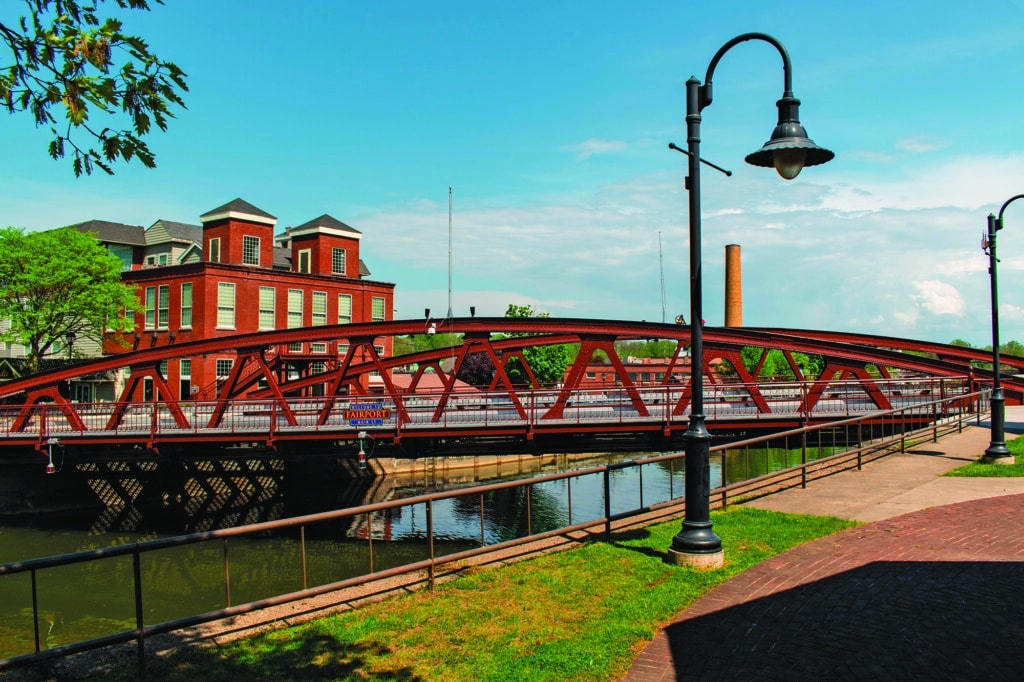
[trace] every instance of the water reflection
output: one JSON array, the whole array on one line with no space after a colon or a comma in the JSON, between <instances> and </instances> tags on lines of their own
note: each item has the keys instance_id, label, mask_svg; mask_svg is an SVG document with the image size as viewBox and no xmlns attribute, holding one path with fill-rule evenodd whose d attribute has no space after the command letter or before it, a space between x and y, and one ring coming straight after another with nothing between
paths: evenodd
<instances>
[{"instance_id":1,"label":"water reflection","mask_svg":"<svg viewBox=\"0 0 1024 682\"><path fill-rule=\"evenodd\" d=\"M263 458L237 462L171 462L163 473L152 465L89 465L64 478L60 488L48 490L53 500L60 500L53 513L6 519L0 527L0 563L21 560L412 497L427 492L459 489L489 480L518 478L621 461L622 454L581 458L521 458L485 466L472 459L461 469L452 461L416 461L390 476L366 476L343 460L295 462ZM145 623L163 622L429 559L427 504L417 504L317 523L233 540L170 548L142 555ZM430 512L435 557L605 517L604 474L597 473L522 487L463 494L431 503ZM41 571L37 574L44 646L53 646L134 628L131 558L114 558ZM685 466L682 459L611 470L608 476L610 513L616 514L683 496ZM0 576L0 657L26 653L34 647L29 575ZM711 464L711 486L750 478L832 452L770 448L714 452Z\"/></svg>"}]
</instances>

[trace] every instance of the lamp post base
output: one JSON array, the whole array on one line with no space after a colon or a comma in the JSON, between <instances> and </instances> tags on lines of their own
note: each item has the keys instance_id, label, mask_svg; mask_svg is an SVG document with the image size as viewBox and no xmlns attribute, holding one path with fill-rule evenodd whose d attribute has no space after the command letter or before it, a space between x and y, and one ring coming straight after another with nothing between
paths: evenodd
<instances>
[{"instance_id":1,"label":"lamp post base","mask_svg":"<svg viewBox=\"0 0 1024 682\"><path fill-rule=\"evenodd\" d=\"M713 570L724 566L724 551L720 550L716 552L708 554L698 554L683 552L670 548L667 553L666 559L667 563L680 566L686 566L700 570Z\"/></svg>"},{"instance_id":2,"label":"lamp post base","mask_svg":"<svg viewBox=\"0 0 1024 682\"><path fill-rule=\"evenodd\" d=\"M1008 450L1004 443L1000 449L998 444L992 444L985 452L981 458L981 462L987 464L1012 465L1016 463L1016 457Z\"/></svg>"},{"instance_id":3,"label":"lamp post base","mask_svg":"<svg viewBox=\"0 0 1024 682\"><path fill-rule=\"evenodd\" d=\"M721 568L724 564L724 552L720 538L713 531L710 521L705 522L697 521L683 521L681 532L674 536L672 544L668 550L666 558L667 563L692 567L700 570Z\"/></svg>"},{"instance_id":4,"label":"lamp post base","mask_svg":"<svg viewBox=\"0 0 1024 682\"><path fill-rule=\"evenodd\" d=\"M1003 464L1015 464L1015 457L1006 446L1004 426L1005 422L1005 399L1001 388L997 387L993 392L991 400L990 422L991 426L991 435L990 444L981 459L982 463Z\"/></svg>"}]
</instances>

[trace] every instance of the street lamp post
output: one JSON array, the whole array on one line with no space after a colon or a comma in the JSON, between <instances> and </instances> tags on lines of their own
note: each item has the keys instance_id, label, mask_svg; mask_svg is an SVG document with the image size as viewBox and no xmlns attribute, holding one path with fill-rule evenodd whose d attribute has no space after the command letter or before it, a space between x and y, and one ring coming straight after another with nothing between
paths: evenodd
<instances>
[{"instance_id":1,"label":"street lamp post","mask_svg":"<svg viewBox=\"0 0 1024 682\"><path fill-rule=\"evenodd\" d=\"M720 538L714 533L710 517L710 435L706 428L703 407L703 363L701 260L700 145L701 111L712 102L712 77L718 62L729 49L742 42L757 40L768 42L776 48L782 57L784 72L784 93L777 102L778 122L768 142L759 150L747 156L746 161L754 166L774 167L784 179L794 179L803 167L825 163L835 157L832 152L817 146L809 139L798 118L799 100L792 95L791 66L787 50L774 38L764 33L747 33L735 37L720 48L709 64L704 83L692 76L686 83L686 106L688 173L686 184L689 194L689 205L691 388L691 404L688 428L683 435L685 456L685 518L680 532L674 536L667 558L670 563L713 569L724 564L724 556Z\"/></svg>"},{"instance_id":2,"label":"street lamp post","mask_svg":"<svg viewBox=\"0 0 1024 682\"><path fill-rule=\"evenodd\" d=\"M1001 385L1000 366L997 271L996 233L1003 228L1003 214L1008 205L1016 200L1024 198L1024 194L1020 194L1008 199L1001 207L997 215L989 214L987 221L987 233L982 245L989 258L993 359L993 389L991 397L991 428L990 445L986 450L982 459L988 463L1014 463L1014 458L1006 446L1004 432L1005 410L1005 399Z\"/></svg>"}]
</instances>

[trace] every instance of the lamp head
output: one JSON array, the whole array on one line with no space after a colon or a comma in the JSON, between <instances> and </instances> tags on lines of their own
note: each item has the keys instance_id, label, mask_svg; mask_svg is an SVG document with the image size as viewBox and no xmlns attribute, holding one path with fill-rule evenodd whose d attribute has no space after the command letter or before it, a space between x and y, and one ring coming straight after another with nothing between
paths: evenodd
<instances>
[{"instance_id":1,"label":"lamp head","mask_svg":"<svg viewBox=\"0 0 1024 682\"><path fill-rule=\"evenodd\" d=\"M822 164L834 158L834 153L817 145L807 137L806 131L799 121L799 100L790 95L778 100L779 120L768 142L759 150L747 156L745 160L752 165L763 167L774 167L782 178L789 180L795 178L804 167Z\"/></svg>"}]
</instances>

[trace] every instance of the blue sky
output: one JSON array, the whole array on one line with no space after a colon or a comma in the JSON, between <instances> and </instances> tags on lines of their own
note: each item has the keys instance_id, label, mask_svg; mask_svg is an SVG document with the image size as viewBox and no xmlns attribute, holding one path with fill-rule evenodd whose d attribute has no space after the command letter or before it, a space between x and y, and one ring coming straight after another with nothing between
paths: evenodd
<instances>
[{"instance_id":1,"label":"blue sky","mask_svg":"<svg viewBox=\"0 0 1024 682\"><path fill-rule=\"evenodd\" d=\"M715 69L715 102L703 112L702 156L735 172L730 178L706 168L702 175L705 320L710 326L723 323L724 246L742 246L744 325L866 332L944 342L960 337L979 346L991 343L989 280L980 242L987 215L1024 188L1024 0L803 1L641 2L371 2L248 0L169 0L148 14L131 13L125 25L188 72L190 91L167 132L150 136L158 167L118 166L116 175L74 178L69 165L47 158L48 129L36 129L27 116L0 116L0 223L38 230L95 218L147 226L161 218L197 224L199 215L239 196L276 217L280 230L327 213L363 232L362 255L374 279L396 283L396 318L420 317L425 307L444 314L450 295L454 314L501 315L511 302L563 317L661 321L689 311L685 157L666 148L670 140L685 146L685 80L703 76L715 51L735 35L751 31L770 33L785 45L792 60L794 89L809 136L837 154L833 163L807 169L792 183L742 161L769 138L782 88L781 59L767 42L747 42L732 49ZM1001 340L1024 338L1024 204L1023 200L1008 207L999 241ZM21 3L6 2L0 22L21 14ZM453 187L452 250L449 257L448 188Z\"/></svg>"}]
</instances>

